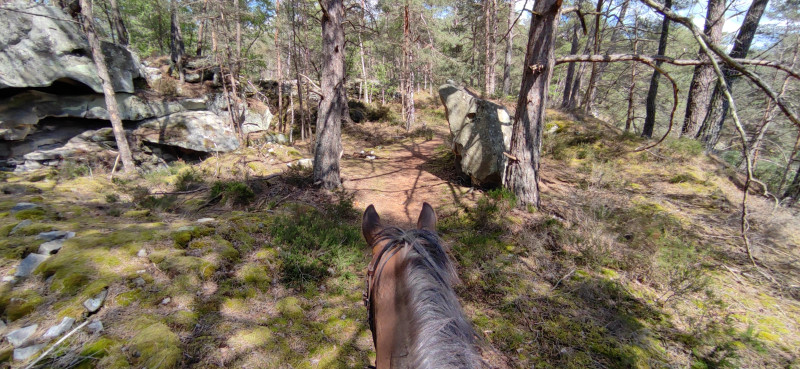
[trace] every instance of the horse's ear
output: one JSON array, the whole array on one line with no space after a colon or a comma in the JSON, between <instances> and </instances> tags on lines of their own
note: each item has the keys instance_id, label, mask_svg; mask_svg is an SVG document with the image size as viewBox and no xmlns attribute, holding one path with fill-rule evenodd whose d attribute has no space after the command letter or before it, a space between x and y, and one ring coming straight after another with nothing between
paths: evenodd
<instances>
[{"instance_id":1,"label":"horse's ear","mask_svg":"<svg viewBox=\"0 0 800 369\"><path fill-rule=\"evenodd\" d=\"M432 206L426 202L424 202L422 210L418 219L417 226L418 229L423 229L431 231L435 231L437 219L436 218L436 214Z\"/></svg>"},{"instance_id":2,"label":"horse's ear","mask_svg":"<svg viewBox=\"0 0 800 369\"><path fill-rule=\"evenodd\" d=\"M378 233L383 229L380 218L378 214L373 205L369 205L365 211L362 218L362 234L365 239L370 247L372 247L375 240L376 240Z\"/></svg>"}]
</instances>

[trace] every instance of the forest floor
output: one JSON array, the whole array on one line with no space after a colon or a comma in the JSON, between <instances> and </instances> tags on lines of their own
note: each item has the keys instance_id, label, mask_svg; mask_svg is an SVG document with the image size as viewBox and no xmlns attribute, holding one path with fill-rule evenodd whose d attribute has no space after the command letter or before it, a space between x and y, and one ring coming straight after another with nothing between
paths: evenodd
<instances>
[{"instance_id":1,"label":"forest floor","mask_svg":"<svg viewBox=\"0 0 800 369\"><path fill-rule=\"evenodd\" d=\"M363 368L375 359L361 296L369 255L360 234L360 212L373 203L386 223L411 227L424 201L433 204L439 216L439 233L450 246L462 283L456 287L467 315L480 336L483 356L492 367L584 368L653 367L800 367L800 225L797 209L774 208L770 200L753 194L749 203L750 237L757 268L750 263L738 234L741 194L731 171L704 154L696 142L669 139L657 147L641 152L634 150L647 142L600 122L549 110L542 164L542 208L531 212L514 209L515 198L506 191L474 189L461 183L455 171L443 108L431 97L419 99L419 128L408 134L393 118L344 127L343 190L330 192L314 189L307 170L292 163L310 155L303 145L261 144L192 164L176 163L157 172L110 180L107 172L75 165L51 172L0 173L0 276L12 276L23 257L39 249L41 232L59 230L77 233L26 278L0 284L0 311L9 331L38 323L32 343L51 344L40 335L64 317L102 321L102 331L80 330L39 363L39 367ZM109 292L102 308L88 318L82 303L105 289ZM0 367L24 365L11 359L12 345L0 341ZM37 208L11 212L18 202L36 203Z\"/></svg>"}]
</instances>

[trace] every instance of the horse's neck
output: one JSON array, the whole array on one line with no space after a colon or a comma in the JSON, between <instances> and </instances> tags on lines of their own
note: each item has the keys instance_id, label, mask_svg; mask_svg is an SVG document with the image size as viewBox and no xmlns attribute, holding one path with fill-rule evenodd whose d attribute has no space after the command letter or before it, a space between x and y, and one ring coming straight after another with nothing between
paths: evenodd
<instances>
[{"instance_id":1,"label":"horse's neck","mask_svg":"<svg viewBox=\"0 0 800 369\"><path fill-rule=\"evenodd\" d=\"M409 319L403 272L404 262L407 251L404 249L387 262L380 275L380 282L377 288L375 299L376 345L376 368L381 369L389 368L396 369L404 369L409 367L408 360L409 335L408 325Z\"/></svg>"}]
</instances>

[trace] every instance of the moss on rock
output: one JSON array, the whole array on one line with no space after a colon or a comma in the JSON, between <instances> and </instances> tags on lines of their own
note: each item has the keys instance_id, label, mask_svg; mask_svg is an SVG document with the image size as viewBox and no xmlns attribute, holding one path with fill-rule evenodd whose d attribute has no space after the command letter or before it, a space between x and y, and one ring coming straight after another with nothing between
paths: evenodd
<instances>
[{"instance_id":1,"label":"moss on rock","mask_svg":"<svg viewBox=\"0 0 800 369\"><path fill-rule=\"evenodd\" d=\"M137 334L130 340L129 349L136 367L157 368L167 369L176 367L182 357L179 337L165 324L154 320L150 318L141 318L134 322L132 328Z\"/></svg>"}]
</instances>

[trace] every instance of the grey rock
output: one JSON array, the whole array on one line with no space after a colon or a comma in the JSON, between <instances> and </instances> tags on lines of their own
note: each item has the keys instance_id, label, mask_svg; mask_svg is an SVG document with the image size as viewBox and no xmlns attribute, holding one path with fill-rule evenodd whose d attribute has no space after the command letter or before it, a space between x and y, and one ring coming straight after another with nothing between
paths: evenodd
<instances>
[{"instance_id":1,"label":"grey rock","mask_svg":"<svg viewBox=\"0 0 800 369\"><path fill-rule=\"evenodd\" d=\"M32 224L34 223L31 220L25 219L16 225L9 231L8 235L11 236L16 234L19 230Z\"/></svg>"},{"instance_id":2,"label":"grey rock","mask_svg":"<svg viewBox=\"0 0 800 369\"><path fill-rule=\"evenodd\" d=\"M46 260L50 256L35 253L31 253L24 258L19 265L14 275L16 277L26 277L30 275L40 264Z\"/></svg>"},{"instance_id":3,"label":"grey rock","mask_svg":"<svg viewBox=\"0 0 800 369\"><path fill-rule=\"evenodd\" d=\"M59 239L50 241L43 243L39 246L38 253L44 255L50 255L56 253L63 247L64 239Z\"/></svg>"},{"instance_id":4,"label":"grey rock","mask_svg":"<svg viewBox=\"0 0 800 369\"><path fill-rule=\"evenodd\" d=\"M140 257L147 257L147 255L148 255L146 250L142 248L137 252L137 256Z\"/></svg>"},{"instance_id":5,"label":"grey rock","mask_svg":"<svg viewBox=\"0 0 800 369\"><path fill-rule=\"evenodd\" d=\"M101 332L104 330L104 326L100 320L92 320L87 326L88 331L93 334L96 334Z\"/></svg>"},{"instance_id":6,"label":"grey rock","mask_svg":"<svg viewBox=\"0 0 800 369\"><path fill-rule=\"evenodd\" d=\"M164 117L147 120L141 123L133 133L137 137L143 141L182 148L200 152L225 152L232 151L238 148L240 143L231 126L218 116L211 112L191 111L193 112L181 112Z\"/></svg>"},{"instance_id":7,"label":"grey rock","mask_svg":"<svg viewBox=\"0 0 800 369\"><path fill-rule=\"evenodd\" d=\"M310 158L305 158L307 159L302 159L295 161L297 162L287 164L287 166L292 167L296 167L309 169L314 167L313 166L314 160Z\"/></svg>"},{"instance_id":8,"label":"grey rock","mask_svg":"<svg viewBox=\"0 0 800 369\"><path fill-rule=\"evenodd\" d=\"M171 302L171 298L169 297L167 297L163 299L160 304L163 305L167 305Z\"/></svg>"},{"instance_id":9,"label":"grey rock","mask_svg":"<svg viewBox=\"0 0 800 369\"><path fill-rule=\"evenodd\" d=\"M3 5L5 8L19 11L5 11L3 17L3 30L0 34L0 89L9 88L46 87L57 81L69 85L82 84L101 94L102 88L87 40L79 25L58 7L18 0ZM109 69L115 91L132 93L134 89L133 79L140 77L140 65L138 59L126 48L110 43L104 42L101 47Z\"/></svg>"},{"instance_id":10,"label":"grey rock","mask_svg":"<svg viewBox=\"0 0 800 369\"><path fill-rule=\"evenodd\" d=\"M41 206L37 204L33 203L24 202L20 202L15 205L11 210L11 214L13 214L19 211L27 210L31 209L40 208Z\"/></svg>"},{"instance_id":11,"label":"grey rock","mask_svg":"<svg viewBox=\"0 0 800 369\"><path fill-rule=\"evenodd\" d=\"M36 238L38 240L52 241L58 239L68 239L74 237L76 233L69 231L50 231L48 232L43 232L37 235Z\"/></svg>"},{"instance_id":12,"label":"grey rock","mask_svg":"<svg viewBox=\"0 0 800 369\"><path fill-rule=\"evenodd\" d=\"M47 345L43 344L38 344L22 348L18 348L14 349L13 354L13 360L18 361L24 361L29 359L44 348Z\"/></svg>"},{"instance_id":13,"label":"grey rock","mask_svg":"<svg viewBox=\"0 0 800 369\"><path fill-rule=\"evenodd\" d=\"M139 288L143 287L146 285L146 281L141 277L137 277L137 278L133 280L134 285Z\"/></svg>"},{"instance_id":14,"label":"grey rock","mask_svg":"<svg viewBox=\"0 0 800 369\"><path fill-rule=\"evenodd\" d=\"M58 337L67 332L71 328L76 319L68 317L64 317L60 323L50 328L46 331L42 337L42 339L46 340L50 340Z\"/></svg>"},{"instance_id":15,"label":"grey rock","mask_svg":"<svg viewBox=\"0 0 800 369\"><path fill-rule=\"evenodd\" d=\"M201 224L210 223L214 222L215 220L214 218L206 217L208 218L203 218L196 220L196 222Z\"/></svg>"},{"instance_id":16,"label":"grey rock","mask_svg":"<svg viewBox=\"0 0 800 369\"><path fill-rule=\"evenodd\" d=\"M105 289L92 298L88 299L84 301L83 305L91 314L99 310L107 296L109 290Z\"/></svg>"},{"instance_id":17,"label":"grey rock","mask_svg":"<svg viewBox=\"0 0 800 369\"><path fill-rule=\"evenodd\" d=\"M35 333L38 328L38 324L33 324L13 331L7 334L6 338L11 345L15 347L19 347L23 346L33 337Z\"/></svg>"},{"instance_id":18,"label":"grey rock","mask_svg":"<svg viewBox=\"0 0 800 369\"><path fill-rule=\"evenodd\" d=\"M481 186L498 186L502 184L504 174L507 163L507 158L503 153L510 149L510 144L512 125L511 118L505 108L489 101L480 99L461 87L446 83L439 88L439 94L442 102L445 107L451 133L453 137L453 148L459 167L463 173L470 177L474 185Z\"/></svg>"},{"instance_id":19,"label":"grey rock","mask_svg":"<svg viewBox=\"0 0 800 369\"><path fill-rule=\"evenodd\" d=\"M16 279L16 277L14 276L3 276L2 278L2 282L14 282Z\"/></svg>"},{"instance_id":20,"label":"grey rock","mask_svg":"<svg viewBox=\"0 0 800 369\"><path fill-rule=\"evenodd\" d=\"M1 319L0 320L0 333L3 333L6 329L7 327L5 322Z\"/></svg>"},{"instance_id":21,"label":"grey rock","mask_svg":"<svg viewBox=\"0 0 800 369\"><path fill-rule=\"evenodd\" d=\"M193 232L198 228L196 226L188 225L180 227L175 231L180 232L186 231Z\"/></svg>"},{"instance_id":22,"label":"grey rock","mask_svg":"<svg viewBox=\"0 0 800 369\"><path fill-rule=\"evenodd\" d=\"M269 129L273 116L268 108L261 113L243 103L236 106L236 111L240 112L244 109L244 119L242 122L241 130L244 135L255 132L265 131ZM228 111L228 99L224 93L218 93L209 96L207 103L207 109L228 121L230 120L230 114ZM234 98L229 101L236 101Z\"/></svg>"}]
</instances>

